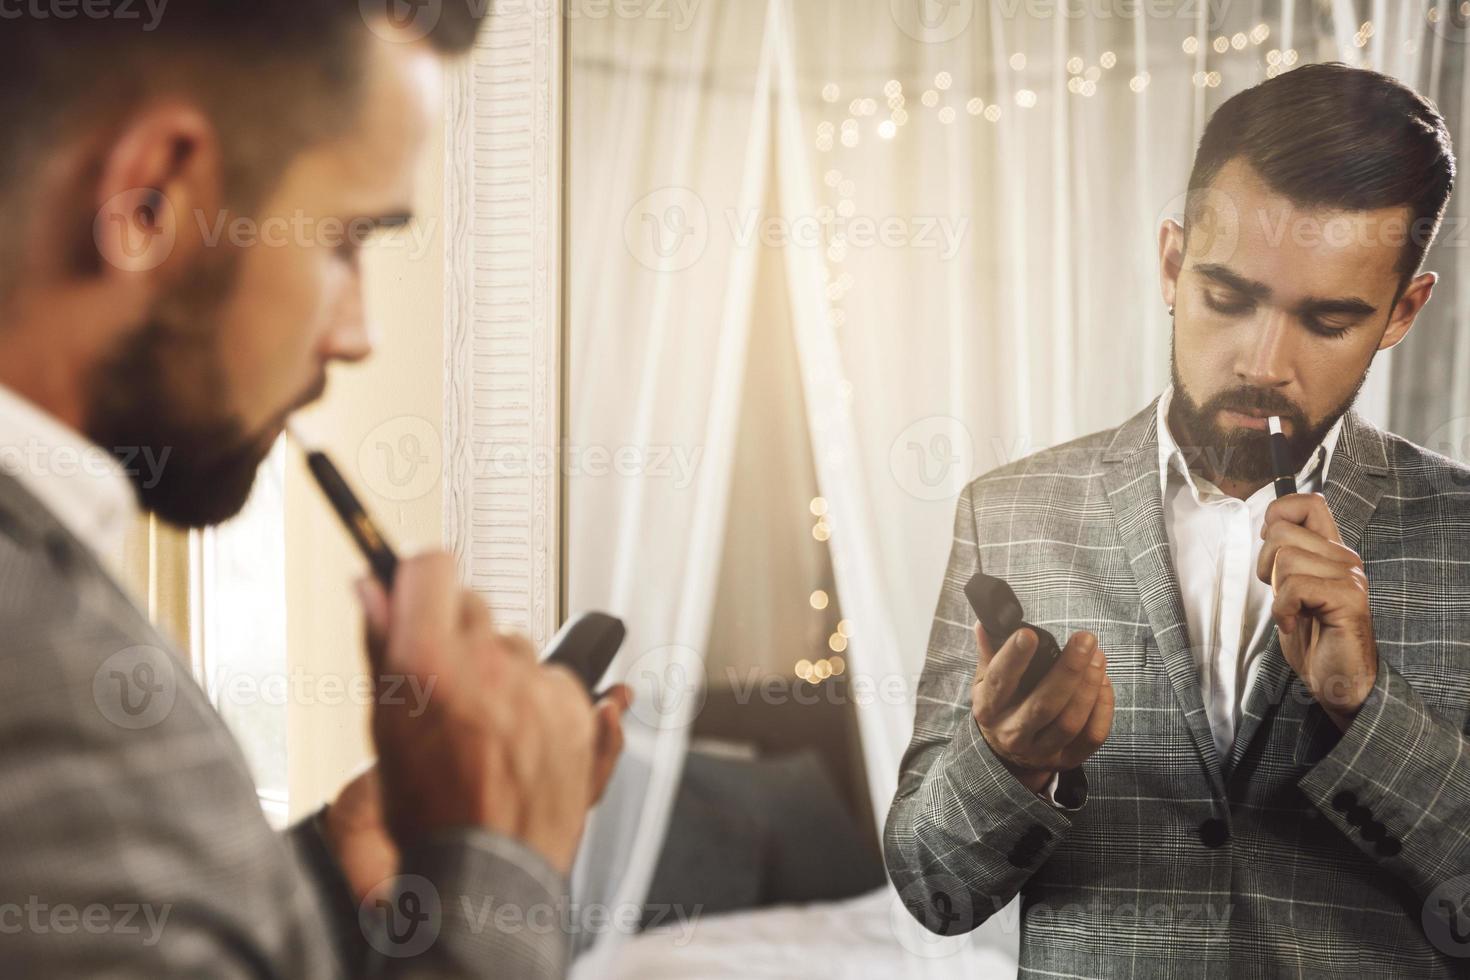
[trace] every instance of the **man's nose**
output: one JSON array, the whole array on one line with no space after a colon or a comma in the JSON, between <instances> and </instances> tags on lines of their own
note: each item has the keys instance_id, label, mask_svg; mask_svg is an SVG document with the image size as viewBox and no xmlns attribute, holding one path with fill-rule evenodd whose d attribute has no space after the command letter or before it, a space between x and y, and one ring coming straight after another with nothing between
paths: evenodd
<instances>
[{"instance_id":1,"label":"man's nose","mask_svg":"<svg viewBox=\"0 0 1470 980\"><path fill-rule=\"evenodd\" d=\"M1283 312L1272 311L1261 318L1252 328L1247 347L1241 352L1237 366L1237 374L1245 381L1254 386L1264 388L1278 386L1290 380L1293 342L1288 316Z\"/></svg>"},{"instance_id":2,"label":"man's nose","mask_svg":"<svg viewBox=\"0 0 1470 980\"><path fill-rule=\"evenodd\" d=\"M355 276L349 286L343 289L336 305L329 329L324 337L322 355L327 360L355 363L367 359L374 350L373 333L366 309L360 280Z\"/></svg>"}]
</instances>

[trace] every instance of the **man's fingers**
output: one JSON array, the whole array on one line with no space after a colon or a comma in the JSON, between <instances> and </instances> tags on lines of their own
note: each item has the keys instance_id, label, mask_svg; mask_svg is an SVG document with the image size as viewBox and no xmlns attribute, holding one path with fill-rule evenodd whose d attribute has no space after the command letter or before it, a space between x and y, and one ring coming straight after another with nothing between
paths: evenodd
<instances>
[{"instance_id":1,"label":"man's fingers","mask_svg":"<svg viewBox=\"0 0 1470 980\"><path fill-rule=\"evenodd\" d=\"M1324 578L1346 578L1356 566L1340 562L1317 553L1304 550L1294 545L1289 545L1275 550L1271 564L1265 564L1265 551L1262 555L1262 568L1257 571L1264 571L1261 580L1269 584L1273 577L1278 580L1292 574L1304 573Z\"/></svg>"},{"instance_id":2,"label":"man's fingers","mask_svg":"<svg viewBox=\"0 0 1470 980\"><path fill-rule=\"evenodd\" d=\"M1327 505L1325 497L1319 493L1297 493L1278 498L1270 503L1264 515L1263 532L1273 524L1279 521L1301 526L1322 538L1341 544L1342 540L1335 522Z\"/></svg>"},{"instance_id":3,"label":"man's fingers","mask_svg":"<svg viewBox=\"0 0 1470 980\"><path fill-rule=\"evenodd\" d=\"M1105 670L1100 651L1088 667L1082 679L1075 689L1071 698L1052 722L1038 732L1032 744L1037 754L1047 756L1060 751L1075 740L1086 726L1091 716L1103 684Z\"/></svg>"},{"instance_id":4,"label":"man's fingers","mask_svg":"<svg viewBox=\"0 0 1470 980\"><path fill-rule=\"evenodd\" d=\"M972 684L978 684L980 680L993 660L996 653L982 624L977 621L973 627L977 643L977 666Z\"/></svg>"},{"instance_id":5,"label":"man's fingers","mask_svg":"<svg viewBox=\"0 0 1470 980\"><path fill-rule=\"evenodd\" d=\"M1296 573L1278 578L1276 591L1272 606L1272 614L1284 633L1291 633L1301 618L1309 615L1320 619L1324 625L1338 625L1338 617L1345 613L1359 614L1367 608L1366 579L1360 576L1330 579L1303 573Z\"/></svg>"},{"instance_id":6,"label":"man's fingers","mask_svg":"<svg viewBox=\"0 0 1470 980\"><path fill-rule=\"evenodd\" d=\"M1036 647L1036 635L1030 628L1022 628L1013 633L990 660L988 664L979 674L972 691L972 710L980 724L991 725L1003 715Z\"/></svg>"},{"instance_id":7,"label":"man's fingers","mask_svg":"<svg viewBox=\"0 0 1470 980\"><path fill-rule=\"evenodd\" d=\"M1264 543L1258 556L1257 575L1261 581L1269 583L1273 567L1279 552L1284 549L1293 548L1314 554L1342 565L1362 567L1362 561L1359 555L1342 543L1329 540L1301 526L1279 521L1264 527Z\"/></svg>"},{"instance_id":8,"label":"man's fingers","mask_svg":"<svg viewBox=\"0 0 1470 980\"><path fill-rule=\"evenodd\" d=\"M1018 708L1022 715L1021 724L1030 731L1039 732L1057 718L1068 704L1077 688L1084 681L1091 662L1099 653L1096 636L1085 630L1072 634L1059 656L1057 663L1042 679L1033 692Z\"/></svg>"},{"instance_id":9,"label":"man's fingers","mask_svg":"<svg viewBox=\"0 0 1470 980\"><path fill-rule=\"evenodd\" d=\"M491 634L494 626L493 619L488 604L474 592L468 589L461 589L460 602L460 625L464 631L479 637Z\"/></svg>"},{"instance_id":10,"label":"man's fingers","mask_svg":"<svg viewBox=\"0 0 1470 980\"><path fill-rule=\"evenodd\" d=\"M625 683L618 683L607 689L602 695L598 702L599 707L605 702L610 702L616 704L620 712L626 712L633 702L634 695L632 687Z\"/></svg>"},{"instance_id":11,"label":"man's fingers","mask_svg":"<svg viewBox=\"0 0 1470 980\"><path fill-rule=\"evenodd\" d=\"M608 696L597 702L596 709L598 731L593 773L592 800L594 804L601 800L624 747L624 737L621 721L627 703L611 691Z\"/></svg>"},{"instance_id":12,"label":"man's fingers","mask_svg":"<svg viewBox=\"0 0 1470 980\"><path fill-rule=\"evenodd\" d=\"M976 679L978 679L983 669L987 667L993 658L995 653L990 643L988 635L981 623L977 621L974 627L977 643L978 654Z\"/></svg>"},{"instance_id":13,"label":"man's fingers","mask_svg":"<svg viewBox=\"0 0 1470 980\"><path fill-rule=\"evenodd\" d=\"M444 553L430 553L403 560L398 567L390 600L390 614L394 627L387 646L386 666L407 671L438 672L439 664L421 662L448 648L460 615L460 589L454 557Z\"/></svg>"},{"instance_id":14,"label":"man's fingers","mask_svg":"<svg viewBox=\"0 0 1470 980\"><path fill-rule=\"evenodd\" d=\"M536 649L530 638L520 631L505 627L498 627L493 632L496 640L511 657L529 663L534 663L536 659Z\"/></svg>"},{"instance_id":15,"label":"man's fingers","mask_svg":"<svg viewBox=\"0 0 1470 980\"><path fill-rule=\"evenodd\" d=\"M1105 676L1087 723L1078 738L1086 749L1088 756L1104 742L1110 731L1115 705L1115 692L1109 674Z\"/></svg>"}]
</instances>

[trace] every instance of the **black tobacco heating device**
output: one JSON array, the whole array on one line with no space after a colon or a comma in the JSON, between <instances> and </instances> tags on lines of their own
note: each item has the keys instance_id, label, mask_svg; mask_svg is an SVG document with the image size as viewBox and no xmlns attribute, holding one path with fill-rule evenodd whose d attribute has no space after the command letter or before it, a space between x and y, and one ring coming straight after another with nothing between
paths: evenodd
<instances>
[{"instance_id":1,"label":"black tobacco heating device","mask_svg":"<svg viewBox=\"0 0 1470 980\"><path fill-rule=\"evenodd\" d=\"M993 649L997 651L1016 631L1024 627L1032 630L1037 636L1037 646L1017 687L1016 698L1023 698L1032 691L1060 656L1060 649L1054 636L1046 630L1024 621L1024 610L1010 586L1004 580L978 572L965 585L965 594L985 630Z\"/></svg>"},{"instance_id":2,"label":"black tobacco heating device","mask_svg":"<svg viewBox=\"0 0 1470 980\"><path fill-rule=\"evenodd\" d=\"M602 612L590 611L580 614L567 621L548 644L549 653L543 661L548 664L557 664L568 668L581 679L587 691L598 699L597 687L626 636L625 625L617 618Z\"/></svg>"},{"instance_id":3,"label":"black tobacco heating device","mask_svg":"<svg viewBox=\"0 0 1470 980\"><path fill-rule=\"evenodd\" d=\"M563 665L577 675L589 693L593 694L624 639L627 631L620 620L602 612L585 612L569 620L550 641L543 663ZM391 592L398 564L397 556L337 468L322 451L306 449L306 462L311 473L370 565L375 576L387 592ZM293 431L292 438L305 449L302 439Z\"/></svg>"},{"instance_id":4,"label":"black tobacco heating device","mask_svg":"<svg viewBox=\"0 0 1470 980\"><path fill-rule=\"evenodd\" d=\"M1283 429L1281 417L1272 415L1268 419L1270 452L1273 468L1276 499L1299 492L1292 470L1289 448ZM1320 621L1314 617L1307 617L1308 631L1305 638L1306 647L1309 651L1315 648L1320 629ZM1276 593L1276 567L1273 562L1272 571L1272 593Z\"/></svg>"},{"instance_id":5,"label":"black tobacco heating device","mask_svg":"<svg viewBox=\"0 0 1470 980\"><path fill-rule=\"evenodd\" d=\"M1269 417L1268 422L1270 455L1273 467L1275 496L1278 498L1298 492L1292 469L1289 448L1282 426L1281 417L1273 415Z\"/></svg>"}]
</instances>

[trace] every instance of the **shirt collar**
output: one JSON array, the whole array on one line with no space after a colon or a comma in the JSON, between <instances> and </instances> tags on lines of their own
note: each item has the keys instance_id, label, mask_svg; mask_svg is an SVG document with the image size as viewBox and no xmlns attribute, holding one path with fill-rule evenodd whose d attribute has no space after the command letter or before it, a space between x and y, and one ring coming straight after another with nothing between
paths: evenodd
<instances>
[{"instance_id":1,"label":"shirt collar","mask_svg":"<svg viewBox=\"0 0 1470 980\"><path fill-rule=\"evenodd\" d=\"M115 574L121 567L128 530L139 513L135 492L124 468L115 457L51 415L0 384L0 471L13 477Z\"/></svg>"},{"instance_id":2,"label":"shirt collar","mask_svg":"<svg viewBox=\"0 0 1470 980\"><path fill-rule=\"evenodd\" d=\"M1179 474L1190 485L1196 496L1200 496L1198 483L1210 484L1190 471L1182 449L1178 446L1168 425L1168 412L1174 391L1172 383L1164 391L1158 401L1157 422L1159 473L1161 496L1167 493L1170 472ZM1303 492L1315 492L1325 487L1332 457L1346 416L1341 416L1334 424L1295 477L1298 488ZM1316 471L1320 462L1321 466L1320 474Z\"/></svg>"}]
</instances>

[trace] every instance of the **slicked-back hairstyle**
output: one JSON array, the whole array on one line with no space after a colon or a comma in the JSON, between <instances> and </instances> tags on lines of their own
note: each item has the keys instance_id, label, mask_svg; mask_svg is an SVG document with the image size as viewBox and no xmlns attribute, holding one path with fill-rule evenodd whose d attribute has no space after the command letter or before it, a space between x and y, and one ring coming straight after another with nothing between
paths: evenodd
<instances>
[{"instance_id":1,"label":"slicked-back hairstyle","mask_svg":"<svg viewBox=\"0 0 1470 980\"><path fill-rule=\"evenodd\" d=\"M375 29L387 35L391 0L370 3L353 0L167 0L163 3L102 4L107 16L88 16L86 3L64 19L56 12L18 4L0 18L0 220L20 228L29 178L63 140L77 133L122 126L130 110L149 98L180 95L200 104L216 124L222 142L225 190L235 209L250 209L301 150L348 127L356 117L364 67L363 55ZM490 4L474 0L425 0L408 38L419 39L447 56L472 47L481 17Z\"/></svg>"},{"instance_id":2,"label":"slicked-back hairstyle","mask_svg":"<svg viewBox=\"0 0 1470 980\"><path fill-rule=\"evenodd\" d=\"M1249 164L1273 190L1302 206L1361 211L1407 206L1411 212L1400 264L1400 293L1418 270L1437 231L1452 189L1456 170L1450 134L1441 115L1429 101L1389 76L1336 63L1302 65L1239 93L1223 103L1208 122L1196 154L1189 183L1190 201L1198 201L1226 163L1239 157ZM1186 209L1186 233L1192 209Z\"/></svg>"}]
</instances>

